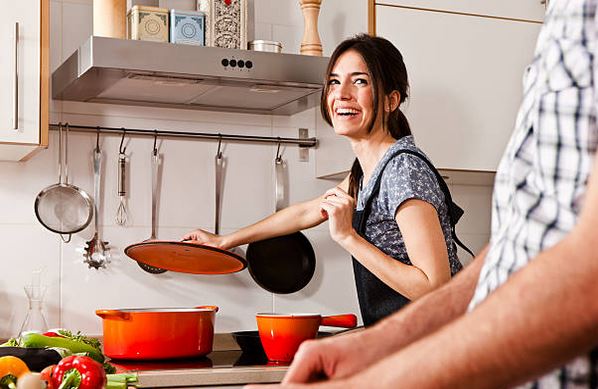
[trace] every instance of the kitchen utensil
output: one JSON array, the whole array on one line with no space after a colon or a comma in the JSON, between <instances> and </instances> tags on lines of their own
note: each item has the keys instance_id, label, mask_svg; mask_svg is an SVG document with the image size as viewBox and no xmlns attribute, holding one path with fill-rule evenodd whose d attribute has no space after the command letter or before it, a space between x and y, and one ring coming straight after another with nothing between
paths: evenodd
<instances>
[{"instance_id":1,"label":"kitchen utensil","mask_svg":"<svg viewBox=\"0 0 598 389\"><path fill-rule=\"evenodd\" d=\"M106 266L110 258L109 254L108 243L102 240L99 228L99 221L101 198L101 176L102 154L99 145L99 133L98 131L96 141L96 147L93 153L94 188L94 234L91 240L87 241L84 253L85 258L84 262L88 264L89 268L93 268L98 269Z\"/></svg>"},{"instance_id":2,"label":"kitchen utensil","mask_svg":"<svg viewBox=\"0 0 598 389\"><path fill-rule=\"evenodd\" d=\"M144 270L152 272L163 272L167 270L196 274L226 274L243 270L246 266L246 260L236 253L205 245L200 244L195 241L155 241L155 230L156 208L155 202L157 189L157 184L154 184L152 198L152 237L146 241L128 246L125 250L125 254L137 261ZM219 214L220 192L218 188L221 187L223 158L219 150L216 156L217 182L215 229L219 229ZM157 183L157 151L154 145L154 179Z\"/></svg>"},{"instance_id":3,"label":"kitchen utensil","mask_svg":"<svg viewBox=\"0 0 598 389\"><path fill-rule=\"evenodd\" d=\"M323 51L318 29L318 20L321 3L322 0L299 0L304 20L304 31L300 48L300 54L305 55L322 56Z\"/></svg>"},{"instance_id":4,"label":"kitchen utensil","mask_svg":"<svg viewBox=\"0 0 598 389\"><path fill-rule=\"evenodd\" d=\"M36 216L42 225L51 231L60 234L62 240L66 243L70 242L71 234L81 231L88 226L91 221L93 214L93 202L88 193L77 187L68 183L68 135L69 129L68 122L65 126L64 147L64 156L63 153L63 127L60 122L59 127L59 182L42 190L35 199L34 208ZM63 162L64 164L64 183L63 180ZM67 239L62 235L68 235Z\"/></svg>"},{"instance_id":5,"label":"kitchen utensil","mask_svg":"<svg viewBox=\"0 0 598 389\"><path fill-rule=\"evenodd\" d=\"M277 41L263 40L253 40L248 43L248 48L249 50L269 52L280 53L282 52L282 43Z\"/></svg>"},{"instance_id":6,"label":"kitchen utensil","mask_svg":"<svg viewBox=\"0 0 598 389\"><path fill-rule=\"evenodd\" d=\"M118 359L150 360L204 356L212 351L215 317L218 307L214 306L199 306L194 308L145 308L96 310L96 314L103 319L103 338L104 352L109 358Z\"/></svg>"},{"instance_id":7,"label":"kitchen utensil","mask_svg":"<svg viewBox=\"0 0 598 389\"><path fill-rule=\"evenodd\" d=\"M128 214L126 204L126 156L125 152L127 147L123 147L125 133L124 130L119 148L118 163L118 179L117 183L118 187L117 191L119 198L119 203L116 214L115 221L117 225L123 226L127 224Z\"/></svg>"},{"instance_id":8,"label":"kitchen utensil","mask_svg":"<svg viewBox=\"0 0 598 389\"><path fill-rule=\"evenodd\" d=\"M285 294L297 292L306 286L314 275L316 261L314 251L308 239L300 231L295 233L254 242L248 245L246 257L250 274L257 284L271 293ZM275 183L276 211L280 210L284 199L283 170L283 162L278 152L275 161Z\"/></svg>"},{"instance_id":9,"label":"kitchen utensil","mask_svg":"<svg viewBox=\"0 0 598 389\"><path fill-rule=\"evenodd\" d=\"M357 317L353 314L348 314L329 316L322 316L318 314L288 314L266 313L260 313L256 315L257 324L261 342L268 359L273 361L290 362L302 342L306 340L315 338L320 325L339 327L352 328L356 326L357 322Z\"/></svg>"},{"instance_id":10,"label":"kitchen utensil","mask_svg":"<svg viewBox=\"0 0 598 389\"><path fill-rule=\"evenodd\" d=\"M159 165L159 157L156 145L156 139L154 139L154 145L152 153L152 198L151 205L152 203L151 218L151 236L144 242L153 241L156 239L157 200L158 173ZM139 266L146 272L154 274L160 274L166 272L166 269L150 265L144 261L137 260L138 256L132 256L139 251L134 244L135 247L129 246L125 249L125 253L132 258L136 259ZM165 259L162 257L154 257L154 259L159 261ZM169 253L163 252L158 252L157 255L164 255ZM143 254L143 247L140 254Z\"/></svg>"}]
</instances>

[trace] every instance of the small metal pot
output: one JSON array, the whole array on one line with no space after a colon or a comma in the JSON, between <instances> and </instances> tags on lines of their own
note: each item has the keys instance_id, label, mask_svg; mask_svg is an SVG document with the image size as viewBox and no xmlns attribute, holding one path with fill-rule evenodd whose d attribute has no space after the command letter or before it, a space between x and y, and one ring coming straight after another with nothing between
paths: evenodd
<instances>
[{"instance_id":1,"label":"small metal pot","mask_svg":"<svg viewBox=\"0 0 598 389\"><path fill-rule=\"evenodd\" d=\"M282 43L277 41L261 40L253 40L248 43L248 48L249 50L269 52L280 53L282 52Z\"/></svg>"},{"instance_id":2,"label":"small metal pot","mask_svg":"<svg viewBox=\"0 0 598 389\"><path fill-rule=\"evenodd\" d=\"M96 314L103 319L103 329L104 353L111 358L118 359L148 360L204 356L212 351L214 331L215 314L219 308L214 306L202 306L193 308L174 308L97 310Z\"/></svg>"}]
</instances>

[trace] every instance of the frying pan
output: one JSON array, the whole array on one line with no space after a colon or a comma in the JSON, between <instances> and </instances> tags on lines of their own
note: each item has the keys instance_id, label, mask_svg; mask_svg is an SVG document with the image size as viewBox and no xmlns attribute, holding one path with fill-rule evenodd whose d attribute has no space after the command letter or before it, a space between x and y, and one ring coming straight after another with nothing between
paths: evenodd
<instances>
[{"instance_id":1,"label":"frying pan","mask_svg":"<svg viewBox=\"0 0 598 389\"><path fill-rule=\"evenodd\" d=\"M247 265L245 259L235 253L213 247L200 244L193 241L165 241L155 240L156 236L156 216L157 166L158 162L154 145L153 172L152 215L152 235L148 240L125 247L125 254L138 262L139 266L151 273L161 273L167 270L195 274L228 274L243 270ZM217 191L217 203L219 203L219 197L218 186L220 182L220 174L223 162L221 152L216 155ZM219 229L218 213L219 209L217 207L216 216L216 229Z\"/></svg>"},{"instance_id":2,"label":"frying pan","mask_svg":"<svg viewBox=\"0 0 598 389\"><path fill-rule=\"evenodd\" d=\"M314 251L308 239L300 232L289 234L254 242L249 244L246 253L246 257L250 274L256 283L266 290L278 294L287 294L299 291L309 283L314 274L316 261ZM275 182L276 212L281 209L284 196L283 175L283 162L279 154L275 159Z\"/></svg>"}]
</instances>

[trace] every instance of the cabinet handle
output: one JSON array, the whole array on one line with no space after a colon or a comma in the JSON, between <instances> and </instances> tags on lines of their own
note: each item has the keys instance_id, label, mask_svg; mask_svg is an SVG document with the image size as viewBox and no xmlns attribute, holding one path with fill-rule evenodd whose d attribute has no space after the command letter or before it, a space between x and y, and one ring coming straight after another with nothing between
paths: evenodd
<instances>
[{"instance_id":1,"label":"cabinet handle","mask_svg":"<svg viewBox=\"0 0 598 389\"><path fill-rule=\"evenodd\" d=\"M14 32L14 81L13 90L14 94L13 107L13 129L18 130L19 109L18 100L19 96L18 73L18 56L19 34L19 24L20 23L16 22Z\"/></svg>"}]
</instances>

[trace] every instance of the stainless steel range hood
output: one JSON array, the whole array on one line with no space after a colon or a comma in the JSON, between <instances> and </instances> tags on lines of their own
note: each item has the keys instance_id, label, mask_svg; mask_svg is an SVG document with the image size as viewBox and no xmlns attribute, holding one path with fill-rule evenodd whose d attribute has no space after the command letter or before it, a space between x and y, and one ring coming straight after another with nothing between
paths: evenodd
<instances>
[{"instance_id":1,"label":"stainless steel range hood","mask_svg":"<svg viewBox=\"0 0 598 389\"><path fill-rule=\"evenodd\" d=\"M53 99L129 105L156 106L161 107L286 115L297 113L318 104L328 58L320 57L181 45L133 40L125 40L92 36L52 74Z\"/></svg>"}]
</instances>

